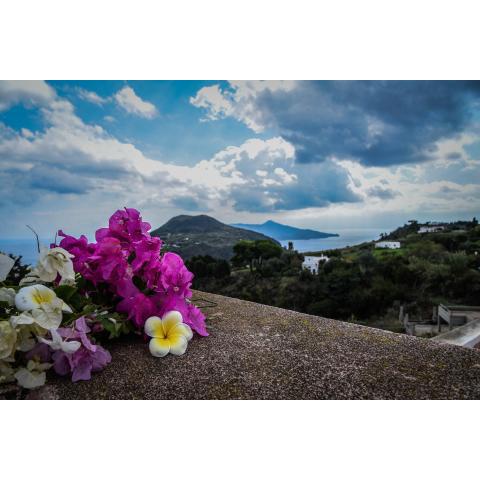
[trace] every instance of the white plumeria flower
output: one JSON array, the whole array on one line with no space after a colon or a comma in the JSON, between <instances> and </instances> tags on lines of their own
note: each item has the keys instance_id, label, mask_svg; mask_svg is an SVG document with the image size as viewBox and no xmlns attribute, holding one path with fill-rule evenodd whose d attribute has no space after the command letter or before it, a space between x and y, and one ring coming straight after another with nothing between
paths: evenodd
<instances>
[{"instance_id":1,"label":"white plumeria flower","mask_svg":"<svg viewBox=\"0 0 480 480\"><path fill-rule=\"evenodd\" d=\"M20 283L21 285L31 283L35 281L52 282L56 279L58 274L61 278L60 284L73 284L75 280L75 273L73 268L73 264L71 260L74 256L64 249L60 247L49 248L42 246L40 250L40 256L36 267L32 269Z\"/></svg>"},{"instance_id":2,"label":"white plumeria flower","mask_svg":"<svg viewBox=\"0 0 480 480\"><path fill-rule=\"evenodd\" d=\"M48 340L40 337L39 341L48 345L53 350L61 350L68 354L76 352L80 348L81 344L79 341L71 340L73 341L67 341L63 340L59 333L55 330L50 330L50 335L51 333L52 340Z\"/></svg>"},{"instance_id":3,"label":"white plumeria flower","mask_svg":"<svg viewBox=\"0 0 480 480\"><path fill-rule=\"evenodd\" d=\"M189 341L193 335L191 328L183 322L182 314L177 311L171 311L164 314L162 318L154 316L147 319L145 324L144 331L148 336L152 337L149 344L150 353L154 356L158 357L162 357L170 353L177 355L181 355L185 353Z\"/></svg>"},{"instance_id":4,"label":"white plumeria flower","mask_svg":"<svg viewBox=\"0 0 480 480\"><path fill-rule=\"evenodd\" d=\"M31 389L37 388L44 385L46 380L46 375L45 371L51 367L51 364L47 363L40 363L30 360L28 363L26 368L20 368L14 375L19 385L24 388Z\"/></svg>"},{"instance_id":5,"label":"white plumeria flower","mask_svg":"<svg viewBox=\"0 0 480 480\"><path fill-rule=\"evenodd\" d=\"M43 285L33 285L24 287L15 295L15 304L18 310L22 312L30 311L29 313L10 318L13 325L36 323L42 327L49 330L58 328L62 320L62 311L72 313L71 308L58 298L53 290Z\"/></svg>"},{"instance_id":6,"label":"white plumeria flower","mask_svg":"<svg viewBox=\"0 0 480 480\"><path fill-rule=\"evenodd\" d=\"M1 289L0 287L0 302L4 302L8 303L9 306L14 306L15 302L15 297L16 293L14 289L2 287Z\"/></svg>"},{"instance_id":7,"label":"white plumeria flower","mask_svg":"<svg viewBox=\"0 0 480 480\"><path fill-rule=\"evenodd\" d=\"M5 281L8 275L13 267L15 263L15 260L8 256L9 255L1 254L0 252L0 281Z\"/></svg>"}]
</instances>

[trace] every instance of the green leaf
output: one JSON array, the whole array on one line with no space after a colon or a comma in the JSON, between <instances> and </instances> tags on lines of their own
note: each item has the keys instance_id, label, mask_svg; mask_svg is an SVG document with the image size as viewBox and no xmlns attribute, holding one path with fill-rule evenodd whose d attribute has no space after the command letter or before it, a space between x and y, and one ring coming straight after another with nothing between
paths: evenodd
<instances>
[{"instance_id":1,"label":"green leaf","mask_svg":"<svg viewBox=\"0 0 480 480\"><path fill-rule=\"evenodd\" d=\"M75 286L66 285L63 285L59 286L54 290L57 296L63 300L63 301L68 302L71 298L77 291L77 287Z\"/></svg>"}]
</instances>

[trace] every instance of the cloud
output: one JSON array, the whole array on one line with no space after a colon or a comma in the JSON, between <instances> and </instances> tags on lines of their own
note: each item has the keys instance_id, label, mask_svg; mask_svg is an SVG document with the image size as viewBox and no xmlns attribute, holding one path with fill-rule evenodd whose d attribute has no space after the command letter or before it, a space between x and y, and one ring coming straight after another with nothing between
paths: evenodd
<instances>
[{"instance_id":1,"label":"cloud","mask_svg":"<svg viewBox=\"0 0 480 480\"><path fill-rule=\"evenodd\" d=\"M371 197L376 197L383 200L387 200L392 199L398 196L399 195L401 195L400 192L394 190L389 188L384 188L379 185L371 187L367 190L367 194ZM384 183L381 179L379 183Z\"/></svg>"},{"instance_id":2,"label":"cloud","mask_svg":"<svg viewBox=\"0 0 480 480\"><path fill-rule=\"evenodd\" d=\"M86 194L94 190L108 194L119 192L132 198L141 192L145 176L149 176L154 172L161 174L163 179L169 182L169 173L162 168L162 164L148 158L132 144L121 142L97 125L86 124L76 115L72 104L65 100L57 98L40 110L46 129L35 133L22 129L20 133L0 123L0 174L2 178L3 196L11 203L16 203L18 185L22 185L27 189L29 202L33 202L45 195L45 191L51 194L67 195L71 194L80 195Z\"/></svg>"},{"instance_id":3,"label":"cloud","mask_svg":"<svg viewBox=\"0 0 480 480\"><path fill-rule=\"evenodd\" d=\"M0 81L0 111L5 110L18 103L23 103L26 107L41 106L45 106L55 99L56 95L55 90L43 81Z\"/></svg>"},{"instance_id":4,"label":"cloud","mask_svg":"<svg viewBox=\"0 0 480 480\"><path fill-rule=\"evenodd\" d=\"M80 88L77 89L77 90L79 98L80 98L85 101L98 105L102 105L108 102L109 100L108 98L104 98L100 96L95 92Z\"/></svg>"},{"instance_id":5,"label":"cloud","mask_svg":"<svg viewBox=\"0 0 480 480\"><path fill-rule=\"evenodd\" d=\"M292 145L280 137L275 137L267 140L251 139L237 147L229 147L219 152L210 159L201 161L192 169L195 179L202 178L208 179L202 184L217 194L213 197L216 201L230 205L235 211L264 212L273 212L279 210L292 210L309 207L323 207L336 202L358 202L362 198L350 189L350 178L347 170L335 161L328 161L321 165L313 166L295 164L295 151Z\"/></svg>"},{"instance_id":6,"label":"cloud","mask_svg":"<svg viewBox=\"0 0 480 480\"><path fill-rule=\"evenodd\" d=\"M158 112L156 108L152 103L142 100L131 87L125 86L114 95L115 100L119 106L127 112L131 114L150 119L156 116Z\"/></svg>"},{"instance_id":7,"label":"cloud","mask_svg":"<svg viewBox=\"0 0 480 480\"><path fill-rule=\"evenodd\" d=\"M264 130L265 119L263 117L263 112L256 107L255 99L262 94L269 95L277 92L282 93L291 91L295 88L296 82L290 81L239 81L237 82L229 82L232 88L222 90L219 85L204 87L197 92L196 96L190 98L190 103L195 106L206 110L206 116L203 120L216 120L230 116L244 123L255 132L258 133Z\"/></svg>"},{"instance_id":8,"label":"cloud","mask_svg":"<svg viewBox=\"0 0 480 480\"><path fill-rule=\"evenodd\" d=\"M76 232L95 227L115 209L127 205L137 207L156 225L176 214L195 211L209 213L228 222L241 217L245 220L265 221L266 216L287 222L305 222L303 226L312 226L323 218L346 223L348 218L356 218L357 224L364 227L368 219L385 224L406 216L441 218L478 209L480 174L479 127L467 129L451 138L443 138L430 144L429 162L373 165L345 155L325 155L321 160L305 162L301 151L314 135L315 127L305 126L303 137L292 129L284 134L252 138L235 145L227 146L208 158L200 159L192 165L181 165L151 158L133 143L119 140L101 126L84 121L75 111L73 104L58 95L46 84L13 89L4 87L0 81L3 105L19 103L37 108L42 128L18 126L18 130L0 122L0 182L2 189L0 204L4 231L13 232L20 224L31 223L49 231L57 226ZM274 119L269 109L250 111L246 104L240 108L235 105L253 96L258 105L282 98L291 115L305 120L305 101L292 102L290 95L304 95L306 87L288 83L276 87L267 83L254 82L244 86L236 96L227 98L238 117L260 128L274 128ZM365 129L371 143L383 134L384 124L370 110ZM215 116L230 115L227 105L220 102ZM316 107L312 102L312 122L317 126ZM339 122L333 109L332 126ZM207 92L206 96L214 102L219 99ZM353 115L353 126L361 121ZM245 118L250 114L254 115L250 121ZM297 138L296 144L287 138Z\"/></svg>"},{"instance_id":9,"label":"cloud","mask_svg":"<svg viewBox=\"0 0 480 480\"><path fill-rule=\"evenodd\" d=\"M299 163L321 163L330 157L354 159L366 165L376 166L397 165L427 161L436 155L436 144L443 139L454 138L472 124L471 104L480 98L480 82L414 81L387 81L353 82L349 81L323 82L230 82L230 86L222 90L218 85L201 89L191 100L192 104L206 111L206 118L213 119L232 117L242 122L257 133L269 128L277 129L279 135L294 146Z\"/></svg>"}]
</instances>

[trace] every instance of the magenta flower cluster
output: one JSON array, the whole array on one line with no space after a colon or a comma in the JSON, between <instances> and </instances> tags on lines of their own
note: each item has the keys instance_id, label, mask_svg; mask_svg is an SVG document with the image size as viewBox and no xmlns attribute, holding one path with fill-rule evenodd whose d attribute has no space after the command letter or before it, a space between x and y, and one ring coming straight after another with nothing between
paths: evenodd
<instances>
[{"instance_id":1,"label":"magenta flower cluster","mask_svg":"<svg viewBox=\"0 0 480 480\"><path fill-rule=\"evenodd\" d=\"M162 241L158 238L149 235L150 224L143 222L139 212L131 207L116 211L110 218L108 227L96 230L96 243L89 243L86 237L75 238L60 231L59 235L63 237L59 245L73 255L74 270L96 286L104 285L116 300L116 311L126 314L138 330L142 329L147 318L154 315L160 316L171 310L177 310L182 314L184 322L202 336L207 336L205 318L199 309L189 301L192 294L190 289L193 275L186 267L181 257L174 253L161 253Z\"/></svg>"}]
</instances>

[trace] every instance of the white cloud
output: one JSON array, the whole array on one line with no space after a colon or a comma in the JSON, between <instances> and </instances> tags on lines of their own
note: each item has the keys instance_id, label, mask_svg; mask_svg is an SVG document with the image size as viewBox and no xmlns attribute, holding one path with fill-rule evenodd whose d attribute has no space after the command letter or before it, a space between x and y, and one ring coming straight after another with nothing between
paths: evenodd
<instances>
[{"instance_id":1,"label":"white cloud","mask_svg":"<svg viewBox=\"0 0 480 480\"><path fill-rule=\"evenodd\" d=\"M56 95L55 90L43 81L0 81L0 111L5 110L18 103L22 103L29 107L34 106L45 106L55 99Z\"/></svg>"},{"instance_id":2,"label":"white cloud","mask_svg":"<svg viewBox=\"0 0 480 480\"><path fill-rule=\"evenodd\" d=\"M108 98L104 98L100 96L95 92L80 88L78 88L78 95L81 99L94 104L98 105L102 105L108 102L109 100Z\"/></svg>"},{"instance_id":3,"label":"white cloud","mask_svg":"<svg viewBox=\"0 0 480 480\"><path fill-rule=\"evenodd\" d=\"M153 118L158 114L156 107L152 103L142 100L131 87L125 86L114 95L114 97L118 105L126 111L131 114L146 118Z\"/></svg>"},{"instance_id":4,"label":"white cloud","mask_svg":"<svg viewBox=\"0 0 480 480\"><path fill-rule=\"evenodd\" d=\"M231 112L233 107L230 100L226 97L218 85L214 85L201 88L195 97L190 97L190 103L198 108L204 108L206 111L206 119L211 120L222 118L229 115Z\"/></svg>"},{"instance_id":5,"label":"white cloud","mask_svg":"<svg viewBox=\"0 0 480 480\"><path fill-rule=\"evenodd\" d=\"M0 123L0 182L2 189L0 204L6 220L2 226L8 232L19 228L18 217L44 230L64 227L74 233L98 226L114 209L127 205L138 207L155 226L175 214L200 210L227 221L242 220L265 220L266 216L300 225L314 227L319 218L327 220L333 225L355 219L361 225L384 219L389 222L409 216L442 214L455 216L459 211L472 211L479 202L478 184L479 160L470 158L467 147L479 136L467 133L453 141L440 143L429 163L396 167L368 167L354 161L335 158L312 164L297 163L295 147L282 137L264 139L252 138L239 145L226 147L208 159L200 160L192 166L172 164L150 158L132 143L121 142L100 126L85 123L76 113L72 104L56 95L53 89L30 85L14 90L3 87L3 101L40 105L45 129L33 132L24 128L19 132ZM243 85L242 92L268 87L257 86ZM29 195L18 196L19 184ZM373 139L378 126L372 126ZM27 91L37 91L29 98Z\"/></svg>"},{"instance_id":6,"label":"white cloud","mask_svg":"<svg viewBox=\"0 0 480 480\"><path fill-rule=\"evenodd\" d=\"M222 90L219 85L204 87L197 92L196 96L190 98L190 103L198 108L202 108L206 110L206 120L214 120L230 116L244 123L256 133L262 132L269 122L260 108L256 105L255 101L259 94L266 92L288 92L293 90L296 86L296 82L292 81L230 81L230 88Z\"/></svg>"}]
</instances>

